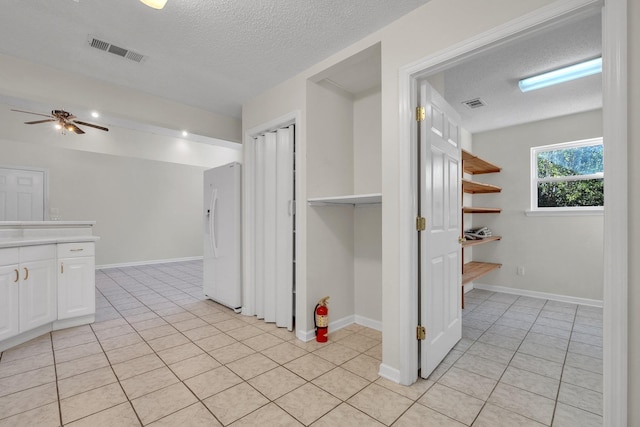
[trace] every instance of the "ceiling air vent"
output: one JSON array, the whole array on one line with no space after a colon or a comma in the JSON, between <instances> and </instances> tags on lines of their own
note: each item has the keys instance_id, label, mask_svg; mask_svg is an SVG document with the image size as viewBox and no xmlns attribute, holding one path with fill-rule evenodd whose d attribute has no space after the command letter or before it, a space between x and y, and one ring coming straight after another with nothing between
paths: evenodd
<instances>
[{"instance_id":1,"label":"ceiling air vent","mask_svg":"<svg viewBox=\"0 0 640 427\"><path fill-rule=\"evenodd\" d=\"M474 109L486 106L485 102L479 98L474 98L476 99L473 99L462 102L465 106L471 109Z\"/></svg>"},{"instance_id":2,"label":"ceiling air vent","mask_svg":"<svg viewBox=\"0 0 640 427\"><path fill-rule=\"evenodd\" d=\"M112 44L108 42L98 39L92 36L89 36L89 43L91 47L131 60L139 63L142 62L145 57L141 54Z\"/></svg>"}]
</instances>

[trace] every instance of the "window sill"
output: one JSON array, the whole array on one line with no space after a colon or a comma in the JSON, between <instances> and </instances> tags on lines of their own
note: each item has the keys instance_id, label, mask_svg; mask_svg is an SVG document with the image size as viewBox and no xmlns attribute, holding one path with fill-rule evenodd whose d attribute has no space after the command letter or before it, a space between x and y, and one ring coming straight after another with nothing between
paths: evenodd
<instances>
[{"instance_id":1,"label":"window sill","mask_svg":"<svg viewBox=\"0 0 640 427\"><path fill-rule=\"evenodd\" d=\"M604 208L594 208L592 209L576 209L578 210L571 209L537 210L534 211L530 210L525 211L526 216L604 216Z\"/></svg>"}]
</instances>

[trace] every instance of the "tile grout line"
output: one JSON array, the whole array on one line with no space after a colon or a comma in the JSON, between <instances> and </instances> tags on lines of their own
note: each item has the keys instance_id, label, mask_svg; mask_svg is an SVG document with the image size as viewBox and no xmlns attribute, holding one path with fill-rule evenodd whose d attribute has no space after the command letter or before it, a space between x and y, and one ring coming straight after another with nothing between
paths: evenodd
<instances>
[{"instance_id":1,"label":"tile grout line","mask_svg":"<svg viewBox=\"0 0 640 427\"><path fill-rule=\"evenodd\" d=\"M504 370L496 382L496 383L487 397L484 401L482 406L480 410L470 425L473 425L484 409L489 401L490 398L493 394L504 374L510 365L513 359L517 353L519 348L521 347L534 324L535 324L535 319L527 331L526 335L523 337L518 346L511 357ZM500 316L490 327L494 326L498 320L502 318L507 311L521 298L519 297L513 301L509 306ZM482 333L475 342L478 342L479 338L480 338L487 332L489 328ZM539 313L543 310L541 309L536 317L536 321L539 317ZM513 412L506 408L501 408L508 411ZM487 298L486 302L490 298ZM477 357L482 357L481 355ZM522 416L522 414L517 414ZM524 418L529 418L528 416Z\"/></svg>"},{"instance_id":2,"label":"tile grout line","mask_svg":"<svg viewBox=\"0 0 640 427\"><path fill-rule=\"evenodd\" d=\"M58 383L58 379L57 366L55 356L55 350L53 344L53 335L50 331L49 336L51 344L51 350L53 361L54 375L54 379L56 386L56 391L58 411L58 417L60 422L60 426L63 426L62 413L60 394Z\"/></svg>"},{"instance_id":3,"label":"tile grout line","mask_svg":"<svg viewBox=\"0 0 640 427\"><path fill-rule=\"evenodd\" d=\"M576 309L574 313L570 332L564 359L562 364L562 368L558 385L558 389L554 403L554 408L551 421L551 425L552 425L555 417L559 398L562 385L562 379L564 375L564 372L569 351L571 341L571 337L573 334L573 330L575 326L575 321L578 309Z\"/></svg>"},{"instance_id":4,"label":"tile grout line","mask_svg":"<svg viewBox=\"0 0 640 427\"><path fill-rule=\"evenodd\" d=\"M142 340L153 352L153 353L164 365L164 367L168 369L179 381L179 383L183 384L189 391L197 400L198 402L203 404L206 409L216 420L222 424L220 421L193 391L171 368L167 362L159 355L154 348L149 345L147 341L140 333L141 332L134 327L120 312L117 308L113 307L122 317L125 322L129 325ZM127 398L127 400L139 421L141 425L144 425L139 415L134 406L132 401L120 383L120 379L114 370L114 374L118 381L120 386L123 390L123 392ZM159 315L152 309L143 302L138 300L141 304L155 314L160 318L165 319ZM173 384L142 395L137 397L138 398L142 397L166 388L172 386ZM153 421L154 422L167 417L185 408L181 408L177 410L158 419ZM186 338L191 342L193 342L189 338L183 334L183 331L176 329L177 333L175 334L180 334ZM105 355L113 371L113 367L111 362L105 350ZM192 314L194 314L187 309L184 309L181 305L180 307L184 310ZM173 327L174 326L165 320L165 322ZM134 378L138 375L135 375L129 378ZM209 355L211 357L219 363L216 359ZM124 363L128 361L128 360L121 362ZM198 319L201 317L196 315ZM96 335L96 339L100 340ZM204 351L201 347L197 347ZM137 279L136 282L140 283ZM209 354L206 351L205 354ZM221 366L225 366L222 363ZM139 356L144 357L145 355ZM101 347L103 345L100 343ZM134 359L129 359L130 361ZM194 343L196 346L198 345ZM139 375L143 375L143 373ZM186 406L188 407L192 405ZM129 291L124 290L127 292ZM151 329L153 328L148 328ZM162 368L157 368L160 369Z\"/></svg>"}]
</instances>

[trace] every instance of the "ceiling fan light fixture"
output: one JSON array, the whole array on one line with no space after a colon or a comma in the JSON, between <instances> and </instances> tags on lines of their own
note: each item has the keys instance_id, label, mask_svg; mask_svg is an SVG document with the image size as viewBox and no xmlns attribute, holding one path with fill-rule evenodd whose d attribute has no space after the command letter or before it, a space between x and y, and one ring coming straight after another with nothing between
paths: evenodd
<instances>
[{"instance_id":1,"label":"ceiling fan light fixture","mask_svg":"<svg viewBox=\"0 0 640 427\"><path fill-rule=\"evenodd\" d=\"M165 4L166 4L167 0L140 0L142 3L152 8L156 9L160 9L164 8Z\"/></svg>"},{"instance_id":2,"label":"ceiling fan light fixture","mask_svg":"<svg viewBox=\"0 0 640 427\"><path fill-rule=\"evenodd\" d=\"M557 84L600 73L602 72L602 57L593 59L544 73L520 80L518 84L522 93L539 89Z\"/></svg>"},{"instance_id":3,"label":"ceiling fan light fixture","mask_svg":"<svg viewBox=\"0 0 640 427\"><path fill-rule=\"evenodd\" d=\"M56 123L54 126L57 130L61 130L63 127L60 123Z\"/></svg>"}]
</instances>

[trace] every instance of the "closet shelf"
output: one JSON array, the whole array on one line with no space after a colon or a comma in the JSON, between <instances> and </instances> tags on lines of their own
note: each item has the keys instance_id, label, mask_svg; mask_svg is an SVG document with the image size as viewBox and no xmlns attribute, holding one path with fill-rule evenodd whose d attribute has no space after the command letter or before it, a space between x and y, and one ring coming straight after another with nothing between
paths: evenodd
<instances>
[{"instance_id":1,"label":"closet shelf","mask_svg":"<svg viewBox=\"0 0 640 427\"><path fill-rule=\"evenodd\" d=\"M464 248L478 245L490 242L495 241L501 240L501 236L490 236L492 237L487 237L483 239L473 240L467 240L463 241L461 245Z\"/></svg>"},{"instance_id":2,"label":"closet shelf","mask_svg":"<svg viewBox=\"0 0 640 427\"><path fill-rule=\"evenodd\" d=\"M343 205L353 205L351 206L361 205L380 204L382 201L382 193L374 193L372 194L364 194L340 196L313 198L308 198L308 204L311 206L320 206Z\"/></svg>"},{"instance_id":3,"label":"closet shelf","mask_svg":"<svg viewBox=\"0 0 640 427\"><path fill-rule=\"evenodd\" d=\"M462 179L462 187L464 192L470 194L495 193L501 192L501 188L494 185L476 182L464 179Z\"/></svg>"},{"instance_id":4,"label":"closet shelf","mask_svg":"<svg viewBox=\"0 0 640 427\"><path fill-rule=\"evenodd\" d=\"M501 168L468 152L462 149L463 171L470 174L476 174L493 173L500 172Z\"/></svg>"},{"instance_id":5,"label":"closet shelf","mask_svg":"<svg viewBox=\"0 0 640 427\"><path fill-rule=\"evenodd\" d=\"M484 213L501 213L501 208L478 207L463 207L463 213L468 214L472 214L477 213L475 214Z\"/></svg>"},{"instance_id":6,"label":"closet shelf","mask_svg":"<svg viewBox=\"0 0 640 427\"><path fill-rule=\"evenodd\" d=\"M474 261L467 263L463 265L462 283L463 285L473 281L496 269L500 268L503 264L479 262Z\"/></svg>"}]
</instances>

